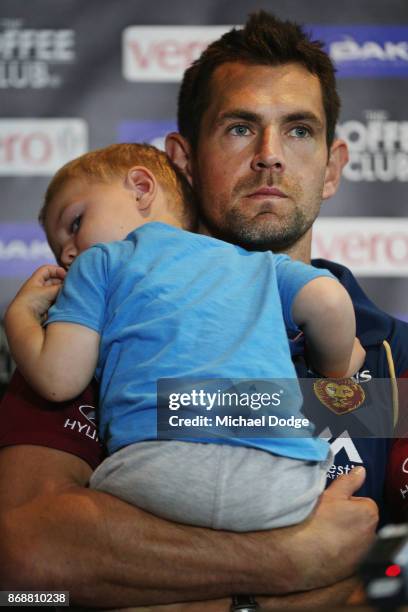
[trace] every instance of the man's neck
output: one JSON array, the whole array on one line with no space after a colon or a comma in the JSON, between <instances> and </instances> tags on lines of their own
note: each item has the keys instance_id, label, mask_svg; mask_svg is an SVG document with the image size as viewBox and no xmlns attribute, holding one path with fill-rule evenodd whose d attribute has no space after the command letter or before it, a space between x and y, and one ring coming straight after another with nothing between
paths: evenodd
<instances>
[{"instance_id":1,"label":"man's neck","mask_svg":"<svg viewBox=\"0 0 408 612\"><path fill-rule=\"evenodd\" d=\"M292 259L296 260L301 261L309 265L311 261L311 249L312 231L311 227L298 241L291 246L286 249L279 252L289 255ZM197 233L209 236L213 235L207 226L200 220L198 224Z\"/></svg>"},{"instance_id":2,"label":"man's neck","mask_svg":"<svg viewBox=\"0 0 408 612\"><path fill-rule=\"evenodd\" d=\"M310 228L298 241L288 248L281 252L286 254L290 256L294 260L302 261L303 263L310 264L311 260L311 250L312 228Z\"/></svg>"}]
</instances>

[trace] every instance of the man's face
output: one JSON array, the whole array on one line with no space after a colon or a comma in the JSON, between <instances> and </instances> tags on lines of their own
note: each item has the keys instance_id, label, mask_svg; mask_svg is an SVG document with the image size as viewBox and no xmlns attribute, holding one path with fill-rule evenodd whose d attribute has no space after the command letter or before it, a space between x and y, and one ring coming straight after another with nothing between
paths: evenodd
<instances>
[{"instance_id":1,"label":"man's face","mask_svg":"<svg viewBox=\"0 0 408 612\"><path fill-rule=\"evenodd\" d=\"M217 68L212 77L210 87L210 104L202 119L197 149L192 155L191 162L192 181L201 203L201 212L205 228L209 233L251 249L287 250L300 239L310 242L310 228L319 212L322 198L332 195L324 190L328 165L328 151L326 141L326 122L319 80L299 64L288 64L276 67L235 63L226 63Z\"/></svg>"}]
</instances>

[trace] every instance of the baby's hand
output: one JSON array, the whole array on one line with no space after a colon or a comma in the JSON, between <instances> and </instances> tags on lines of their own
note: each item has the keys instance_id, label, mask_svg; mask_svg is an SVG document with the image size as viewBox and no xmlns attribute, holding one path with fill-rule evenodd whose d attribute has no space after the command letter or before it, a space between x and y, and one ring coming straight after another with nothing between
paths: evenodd
<instances>
[{"instance_id":1,"label":"baby's hand","mask_svg":"<svg viewBox=\"0 0 408 612\"><path fill-rule=\"evenodd\" d=\"M10 305L8 310L23 308L29 310L42 323L46 318L48 310L56 299L61 287L66 274L66 270L60 266L48 264L43 266L36 270L30 278L23 285Z\"/></svg>"}]
</instances>

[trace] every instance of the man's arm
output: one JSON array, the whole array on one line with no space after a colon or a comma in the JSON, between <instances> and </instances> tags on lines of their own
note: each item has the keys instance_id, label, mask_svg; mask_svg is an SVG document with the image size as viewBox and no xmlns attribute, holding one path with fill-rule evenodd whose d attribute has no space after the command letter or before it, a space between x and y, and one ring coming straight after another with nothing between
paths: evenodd
<instances>
[{"instance_id":1,"label":"man's arm","mask_svg":"<svg viewBox=\"0 0 408 612\"><path fill-rule=\"evenodd\" d=\"M62 589L70 591L72 602L78 605L104 607L126 607L147 604L228 597L231 593L270 593L283 594L328 585L350 575L370 545L377 521L377 511L374 502L366 499L349 499L350 494L360 486L363 475L359 471L335 482L324 494L314 514L302 524L269 532L237 534L172 524L142 511L106 494L84 488L91 471L84 461L67 453L43 447L22 445L3 449L0 454L0 586L4 589Z\"/></svg>"}]
</instances>

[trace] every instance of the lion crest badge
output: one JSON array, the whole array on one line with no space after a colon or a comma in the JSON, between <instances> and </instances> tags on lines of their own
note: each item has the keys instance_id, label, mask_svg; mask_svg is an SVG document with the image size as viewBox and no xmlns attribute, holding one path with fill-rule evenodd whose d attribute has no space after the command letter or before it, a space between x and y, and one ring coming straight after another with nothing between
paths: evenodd
<instances>
[{"instance_id":1,"label":"lion crest badge","mask_svg":"<svg viewBox=\"0 0 408 612\"><path fill-rule=\"evenodd\" d=\"M365 394L362 386L349 377L342 379L320 379L314 382L313 388L316 395L322 404L338 415L343 415L354 411L362 405L365 399Z\"/></svg>"}]
</instances>

